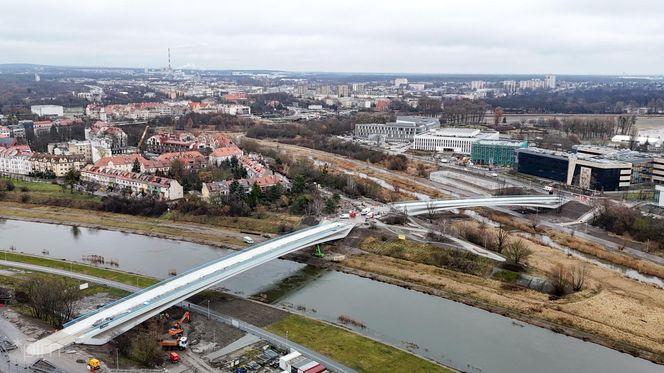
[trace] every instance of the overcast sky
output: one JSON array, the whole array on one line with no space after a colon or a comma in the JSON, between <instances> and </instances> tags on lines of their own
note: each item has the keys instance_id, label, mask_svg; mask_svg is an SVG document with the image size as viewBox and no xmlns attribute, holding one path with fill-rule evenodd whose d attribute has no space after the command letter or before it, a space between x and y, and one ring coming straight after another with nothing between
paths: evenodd
<instances>
[{"instance_id":1,"label":"overcast sky","mask_svg":"<svg viewBox=\"0 0 664 373\"><path fill-rule=\"evenodd\" d=\"M396 0L392 1L346 0L325 1L305 0L228 1L114 0L75 1L71 0L4 0L0 12L0 63L28 63L62 65L132 67L162 67L167 65L167 48L171 47L173 67L187 67L221 69L268 69L300 71L448 73L664 74L664 1L652 0L461 0Z\"/></svg>"}]
</instances>

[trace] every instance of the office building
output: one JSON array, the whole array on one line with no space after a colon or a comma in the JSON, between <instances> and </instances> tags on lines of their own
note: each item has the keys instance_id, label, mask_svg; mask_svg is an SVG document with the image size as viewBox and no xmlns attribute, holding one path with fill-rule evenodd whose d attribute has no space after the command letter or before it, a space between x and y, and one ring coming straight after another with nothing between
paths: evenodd
<instances>
[{"instance_id":1,"label":"office building","mask_svg":"<svg viewBox=\"0 0 664 373\"><path fill-rule=\"evenodd\" d=\"M444 128L438 130L416 135L414 139L413 149L441 152L452 152L462 154L470 154L471 150L472 144L480 140L499 140L499 132L483 132L479 129L465 128Z\"/></svg>"},{"instance_id":2,"label":"office building","mask_svg":"<svg viewBox=\"0 0 664 373\"><path fill-rule=\"evenodd\" d=\"M471 144L471 161L477 164L501 166L512 166L514 162L516 149L529 147L527 141L492 140L480 140Z\"/></svg>"},{"instance_id":3,"label":"office building","mask_svg":"<svg viewBox=\"0 0 664 373\"><path fill-rule=\"evenodd\" d=\"M421 134L434 128L439 127L439 122L437 118L419 117L406 116L397 118L396 122L384 123L355 124L355 136L362 138L381 138L389 142L409 142L413 140L416 135Z\"/></svg>"},{"instance_id":4,"label":"office building","mask_svg":"<svg viewBox=\"0 0 664 373\"><path fill-rule=\"evenodd\" d=\"M514 168L517 172L552 180L569 185L578 186L582 188L603 191L627 190L631 185L650 182L652 178L652 159L642 153L626 151L619 151L612 153L588 149L576 150L576 153L566 153L536 148L524 148L516 150L516 156Z\"/></svg>"},{"instance_id":5,"label":"office building","mask_svg":"<svg viewBox=\"0 0 664 373\"><path fill-rule=\"evenodd\" d=\"M655 184L664 184L664 156L660 155L659 157L655 158L654 157L653 164L652 175L652 179Z\"/></svg>"}]
</instances>

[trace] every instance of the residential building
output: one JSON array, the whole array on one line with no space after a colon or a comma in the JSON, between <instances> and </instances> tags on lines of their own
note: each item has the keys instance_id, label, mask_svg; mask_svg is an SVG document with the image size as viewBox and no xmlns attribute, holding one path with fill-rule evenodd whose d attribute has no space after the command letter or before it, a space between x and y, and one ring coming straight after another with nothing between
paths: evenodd
<instances>
[{"instance_id":1,"label":"residential building","mask_svg":"<svg viewBox=\"0 0 664 373\"><path fill-rule=\"evenodd\" d=\"M337 93L338 97L350 97L350 87L347 85L338 85L337 89Z\"/></svg>"},{"instance_id":2,"label":"residential building","mask_svg":"<svg viewBox=\"0 0 664 373\"><path fill-rule=\"evenodd\" d=\"M290 189L291 185L290 181L283 175L277 173L263 176L248 180L251 185L256 184L263 191L273 186L280 185L286 190Z\"/></svg>"},{"instance_id":3,"label":"residential building","mask_svg":"<svg viewBox=\"0 0 664 373\"><path fill-rule=\"evenodd\" d=\"M53 121L34 121L32 124L33 131L36 137L37 136L41 136L49 133L53 125Z\"/></svg>"},{"instance_id":4,"label":"residential building","mask_svg":"<svg viewBox=\"0 0 664 373\"><path fill-rule=\"evenodd\" d=\"M128 138L125 132L119 127L104 121L98 121L85 130L85 140L92 140L105 138L110 140L112 149L122 148L127 146L127 140Z\"/></svg>"},{"instance_id":5,"label":"residential building","mask_svg":"<svg viewBox=\"0 0 664 373\"><path fill-rule=\"evenodd\" d=\"M241 165L247 172L248 178L254 178L272 174L272 171L266 167L261 163L255 160L245 156L244 156L239 159Z\"/></svg>"},{"instance_id":6,"label":"residential building","mask_svg":"<svg viewBox=\"0 0 664 373\"><path fill-rule=\"evenodd\" d=\"M396 122L391 122L383 124L379 123L360 124L356 124L354 132L356 137L365 138L381 138L389 142L411 142L415 136L435 128L439 127L439 121L435 118L421 117L405 116L397 118Z\"/></svg>"},{"instance_id":7,"label":"residential building","mask_svg":"<svg viewBox=\"0 0 664 373\"><path fill-rule=\"evenodd\" d=\"M481 80L474 80L476 81L471 81L470 86L471 89L473 90L477 90L482 89L486 87L486 82Z\"/></svg>"},{"instance_id":8,"label":"residential building","mask_svg":"<svg viewBox=\"0 0 664 373\"><path fill-rule=\"evenodd\" d=\"M233 182L237 182L239 187L243 189L245 193L250 192L252 186L247 179L241 179L237 180L228 180L206 183L202 183L201 196L204 199L208 199L215 196L222 195L228 195L230 192L230 187Z\"/></svg>"},{"instance_id":9,"label":"residential building","mask_svg":"<svg viewBox=\"0 0 664 373\"><path fill-rule=\"evenodd\" d=\"M57 143L48 143L48 153L56 155L80 155L84 156L86 163L94 163L101 159L101 158L111 156L112 152L110 140L105 138L89 140L70 140L69 142Z\"/></svg>"},{"instance_id":10,"label":"residential building","mask_svg":"<svg viewBox=\"0 0 664 373\"><path fill-rule=\"evenodd\" d=\"M4 138L11 137L11 134L12 132L10 128L5 126L0 126L0 138Z\"/></svg>"},{"instance_id":11,"label":"residential building","mask_svg":"<svg viewBox=\"0 0 664 373\"><path fill-rule=\"evenodd\" d=\"M19 145L6 148L0 146L0 174L5 175L29 175L32 171L32 167L30 159L33 154L28 145Z\"/></svg>"},{"instance_id":12,"label":"residential building","mask_svg":"<svg viewBox=\"0 0 664 373\"><path fill-rule=\"evenodd\" d=\"M547 75L545 78L545 82L546 88L553 89L557 88L556 87L556 76L554 75Z\"/></svg>"},{"instance_id":13,"label":"residential building","mask_svg":"<svg viewBox=\"0 0 664 373\"><path fill-rule=\"evenodd\" d=\"M189 150L191 151L179 152L163 153L156 159L161 163L170 165L174 160L178 160L181 163L188 169L196 169L205 168L207 165L207 160L205 156L196 150Z\"/></svg>"},{"instance_id":14,"label":"residential building","mask_svg":"<svg viewBox=\"0 0 664 373\"><path fill-rule=\"evenodd\" d=\"M150 152L158 154L172 152L179 152L188 151L194 148L194 141L184 141L174 136L168 135L154 135L147 139L146 143L147 149Z\"/></svg>"},{"instance_id":15,"label":"residential building","mask_svg":"<svg viewBox=\"0 0 664 373\"><path fill-rule=\"evenodd\" d=\"M121 191L126 189L130 189L133 195L146 195L165 200L174 200L183 198L184 193L183 188L176 180L153 175L129 172L115 169L105 168L101 168L93 166L87 166L81 173L81 181L90 182L104 187L111 188L115 191Z\"/></svg>"},{"instance_id":16,"label":"residential building","mask_svg":"<svg viewBox=\"0 0 664 373\"><path fill-rule=\"evenodd\" d=\"M229 195L232 182L238 182L238 186L243 189L247 193L249 193L253 187L253 185L257 185L262 191L264 191L273 186L280 185L286 190L290 189L291 185L290 181L283 175L276 173L274 174L251 178L235 180L228 180L215 182L205 183L202 184L201 194L202 198L207 199L216 195Z\"/></svg>"},{"instance_id":17,"label":"residential building","mask_svg":"<svg viewBox=\"0 0 664 373\"><path fill-rule=\"evenodd\" d=\"M445 128L421 134L414 136L414 142L413 149L441 152L452 152L462 154L471 154L472 144L482 140L499 140L499 132L483 132L479 129L465 128Z\"/></svg>"},{"instance_id":18,"label":"residential building","mask_svg":"<svg viewBox=\"0 0 664 373\"><path fill-rule=\"evenodd\" d=\"M243 154L243 151L235 145L230 145L232 146L227 146L215 149L209 156L209 165L220 165L221 163L234 157L240 158Z\"/></svg>"},{"instance_id":19,"label":"residential building","mask_svg":"<svg viewBox=\"0 0 664 373\"><path fill-rule=\"evenodd\" d=\"M120 155L115 155L103 158L95 162L94 166L98 168L104 168L130 172L132 171L135 161L138 160L140 167L140 173L155 173L158 171L167 172L170 167L170 163L157 160L149 160L138 154L122 154Z\"/></svg>"},{"instance_id":20,"label":"residential building","mask_svg":"<svg viewBox=\"0 0 664 373\"><path fill-rule=\"evenodd\" d=\"M63 106L55 105L31 105L31 111L32 113L41 117L53 116L60 117L64 116L64 110Z\"/></svg>"},{"instance_id":21,"label":"residential building","mask_svg":"<svg viewBox=\"0 0 664 373\"><path fill-rule=\"evenodd\" d=\"M52 172L57 177L64 177L71 169L80 170L85 164L85 158L81 155L56 155L45 153L34 153L30 159L32 172L37 173L41 173Z\"/></svg>"},{"instance_id":22,"label":"residential building","mask_svg":"<svg viewBox=\"0 0 664 373\"><path fill-rule=\"evenodd\" d=\"M519 148L527 148L528 144L527 141L495 140L480 140L471 144L471 162L478 164L512 167L515 157L515 150Z\"/></svg>"},{"instance_id":23,"label":"residential building","mask_svg":"<svg viewBox=\"0 0 664 373\"><path fill-rule=\"evenodd\" d=\"M10 136L14 138L24 138L26 137L26 133L25 128L23 125L19 124L13 124L15 125L10 125L6 127L9 128L10 132Z\"/></svg>"}]
</instances>

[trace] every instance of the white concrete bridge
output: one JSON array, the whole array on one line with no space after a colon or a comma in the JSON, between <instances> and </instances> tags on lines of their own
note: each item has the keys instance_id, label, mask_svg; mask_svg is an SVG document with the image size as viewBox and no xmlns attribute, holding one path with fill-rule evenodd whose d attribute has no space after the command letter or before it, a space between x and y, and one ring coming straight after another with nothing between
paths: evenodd
<instances>
[{"instance_id":1,"label":"white concrete bridge","mask_svg":"<svg viewBox=\"0 0 664 373\"><path fill-rule=\"evenodd\" d=\"M404 213L409 216L413 216L425 214L436 213L441 211L459 208L467 208L489 206L517 206L528 207L557 208L564 202L562 198L558 196L548 195L527 195L523 196L504 196L455 199L445 200L418 201L393 203L389 205L393 209Z\"/></svg>"}]
</instances>

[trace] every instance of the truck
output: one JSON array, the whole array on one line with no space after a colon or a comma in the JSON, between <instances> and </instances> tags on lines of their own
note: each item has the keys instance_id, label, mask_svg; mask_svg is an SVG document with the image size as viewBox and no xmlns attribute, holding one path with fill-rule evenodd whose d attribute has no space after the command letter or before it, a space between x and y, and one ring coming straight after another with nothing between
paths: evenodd
<instances>
[{"instance_id":1,"label":"truck","mask_svg":"<svg viewBox=\"0 0 664 373\"><path fill-rule=\"evenodd\" d=\"M174 349L185 350L188 346L188 341L187 337L178 337L180 338L169 340L167 339L160 342L161 347L166 350L170 350Z\"/></svg>"}]
</instances>

